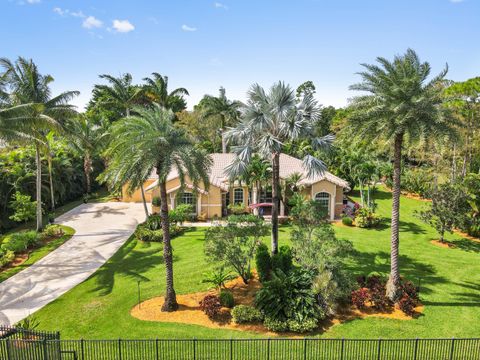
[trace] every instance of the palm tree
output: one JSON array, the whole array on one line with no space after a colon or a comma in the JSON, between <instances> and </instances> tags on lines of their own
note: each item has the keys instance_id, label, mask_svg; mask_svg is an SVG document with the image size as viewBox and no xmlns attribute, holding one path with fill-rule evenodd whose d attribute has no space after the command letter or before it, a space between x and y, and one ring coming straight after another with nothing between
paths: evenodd
<instances>
[{"instance_id":1,"label":"palm tree","mask_svg":"<svg viewBox=\"0 0 480 360\"><path fill-rule=\"evenodd\" d=\"M137 104L142 93L142 89L140 87L132 85L132 78L131 74L127 73L119 77L115 77L107 74L103 74L99 76L101 79L105 79L110 85L95 85L93 92L93 97L99 99L99 102L108 105L113 105L123 110L123 116L130 116L130 109Z\"/></svg>"},{"instance_id":2,"label":"palm tree","mask_svg":"<svg viewBox=\"0 0 480 360\"><path fill-rule=\"evenodd\" d=\"M310 134L320 114L320 108L312 95L308 93L298 102L291 87L279 81L273 85L268 93L257 84L253 85L248 93L248 102L244 108L241 121L236 128L230 128L226 133L227 140L235 144L234 151L237 155L232 164L227 167L226 174L233 179L244 173L254 154L256 153L272 165L272 244L271 249L274 254L278 252L278 235L279 191L280 179L279 175L280 157L283 145L289 140L295 140ZM308 172L309 177L321 174L326 170L324 163L312 155L306 155L303 160L303 166ZM328 149L333 141L332 134L321 138L312 138L312 146L316 149Z\"/></svg>"},{"instance_id":3,"label":"palm tree","mask_svg":"<svg viewBox=\"0 0 480 360\"><path fill-rule=\"evenodd\" d=\"M264 184L271 178L271 168L270 163L266 161L258 156L253 156L245 171L241 175L239 179L241 183L246 184L252 191L252 203L255 204L259 202L258 194L261 193ZM258 208L254 208L254 214L258 216Z\"/></svg>"},{"instance_id":4,"label":"palm tree","mask_svg":"<svg viewBox=\"0 0 480 360\"><path fill-rule=\"evenodd\" d=\"M161 201L161 220L163 235L163 251L166 270L166 290L165 301L162 307L162 311L174 311L178 308L173 281L173 265L172 250L170 239L168 212L168 203L166 183L168 174L174 169L179 175L180 180L183 185L187 176L191 180L194 190L201 182L207 189L209 184L208 172L211 166L211 159L205 152L198 150L187 136L184 130L178 128L173 125L174 112L154 103L151 108L134 107L135 115L126 118L113 125L112 132L112 140L109 151L113 154L112 159L112 165L121 162L133 162L129 169L135 169L142 174L149 174L155 170L157 175Z\"/></svg>"},{"instance_id":5,"label":"palm tree","mask_svg":"<svg viewBox=\"0 0 480 360\"><path fill-rule=\"evenodd\" d=\"M42 146L46 143L46 136L50 130L61 130L63 121L71 117L75 114L74 107L68 103L74 97L80 93L76 91L66 91L52 98L50 87L50 83L54 80L52 76L40 74L37 67L30 58L30 60L20 57L13 63L5 58L0 59L0 64L4 69L3 76L9 88L12 90L10 94L12 105L30 104L35 106L30 107L31 111L28 112L30 126L21 130L30 136L26 143L31 143L33 138L36 154L36 182L37 222L36 229L40 232L43 226L42 217L42 211L41 190L42 186L41 159Z\"/></svg>"},{"instance_id":6,"label":"palm tree","mask_svg":"<svg viewBox=\"0 0 480 360\"><path fill-rule=\"evenodd\" d=\"M387 140L393 143L393 154L394 162L392 211L391 226L391 270L387 288L387 296L395 302L400 294L400 279L398 259L399 255L399 223L400 201L400 185L402 150L405 141L414 142L428 137L439 139L455 133L449 116L442 104L442 94L443 88L441 84L447 72L447 67L438 75L428 80L431 68L428 62L421 62L414 50L408 49L404 55L398 55L391 61L381 57L377 58L378 65L362 64L365 70L359 73L363 81L351 86L350 89L366 92L367 94L355 97L351 104L352 112L350 118L350 125L356 129L357 136L364 140Z\"/></svg>"},{"instance_id":7,"label":"palm tree","mask_svg":"<svg viewBox=\"0 0 480 360\"><path fill-rule=\"evenodd\" d=\"M240 114L240 109L243 104L238 101L232 101L227 98L225 88L220 87L218 97L207 95L204 96L199 105L202 110L202 115L205 117L218 116L220 120L220 132L222 143L222 153L227 153L227 145L224 133L227 126L234 126L238 121Z\"/></svg>"},{"instance_id":8,"label":"palm tree","mask_svg":"<svg viewBox=\"0 0 480 360\"><path fill-rule=\"evenodd\" d=\"M147 77L143 79L146 83L144 86L145 95L152 103L156 103L167 109L171 109L175 113L179 112L186 109L186 103L183 97L189 95L187 89L183 88L177 88L170 92L168 90L168 77L155 72L152 74L152 78Z\"/></svg>"}]
</instances>

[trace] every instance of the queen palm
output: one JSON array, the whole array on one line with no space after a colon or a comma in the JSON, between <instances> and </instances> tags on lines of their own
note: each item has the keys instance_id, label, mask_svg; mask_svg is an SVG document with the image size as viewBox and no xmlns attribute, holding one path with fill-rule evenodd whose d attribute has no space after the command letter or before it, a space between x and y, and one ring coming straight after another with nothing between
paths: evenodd
<instances>
[{"instance_id":1,"label":"queen palm","mask_svg":"<svg viewBox=\"0 0 480 360\"><path fill-rule=\"evenodd\" d=\"M173 125L174 112L154 103L150 108L138 107L134 108L135 115L126 118L113 125L112 132L112 140L109 151L113 154L112 159L112 165L123 161L132 163L128 170L135 169L143 176L155 171L158 177L158 185L160 193L161 205L160 215L163 234L163 251L166 270L166 290L165 301L162 307L162 311L174 311L178 308L173 281L173 265L172 250L170 239L168 212L168 203L166 183L168 174L173 170L177 172L182 185L184 185L186 177L190 180L194 189L202 182L207 189L209 184L208 172L211 165L211 159L205 152L198 150L187 136L184 130L178 128ZM136 156L130 157L133 153Z\"/></svg>"},{"instance_id":2,"label":"queen palm","mask_svg":"<svg viewBox=\"0 0 480 360\"><path fill-rule=\"evenodd\" d=\"M167 109L171 109L175 113L186 109L186 103L183 97L189 95L187 89L183 88L177 88L170 92L168 89L168 77L155 72L154 71L151 78L147 77L143 79L145 81L144 90L146 98L150 100L150 102L159 104L160 105Z\"/></svg>"},{"instance_id":3,"label":"queen palm","mask_svg":"<svg viewBox=\"0 0 480 360\"><path fill-rule=\"evenodd\" d=\"M41 158L41 153L47 142L46 136L52 130L61 130L63 121L69 118L75 114L74 107L68 103L73 97L79 94L77 91L66 91L52 98L50 87L50 83L55 79L49 75L42 75L32 60L19 57L14 64L6 58L0 59L0 64L4 69L3 76L8 86L11 90L10 95L10 101L13 106L18 105L32 105L28 114L29 127L23 127L22 132L29 135L25 143L33 143L36 151L36 183L37 223L36 227L37 231L41 230L43 225L42 218L42 206L41 191L42 187Z\"/></svg>"},{"instance_id":4,"label":"queen palm","mask_svg":"<svg viewBox=\"0 0 480 360\"><path fill-rule=\"evenodd\" d=\"M199 105L202 110L202 116L207 117L214 116L218 116L220 121L220 131L222 143L222 153L227 153L227 145L224 133L227 126L234 126L238 121L240 114L240 110L242 103L238 101L232 101L227 98L225 88L220 87L218 97L207 95L204 96Z\"/></svg>"},{"instance_id":5,"label":"queen palm","mask_svg":"<svg viewBox=\"0 0 480 360\"><path fill-rule=\"evenodd\" d=\"M248 102L244 108L241 120L237 127L229 129L226 133L227 140L235 144L234 150L236 157L232 164L227 167L226 171L227 175L234 178L245 172L249 163L255 153L270 163L272 168L272 244L271 249L274 254L278 252L278 225L280 176L279 178L280 154L286 141L299 139L311 133L320 115L320 108L311 94L307 94L298 102L293 89L282 82L278 82L273 85L268 93L257 84L253 85L248 93ZM303 160L303 165L309 177L321 174L326 170L324 163L312 155L306 155ZM321 138L312 138L312 145L314 149L328 149L333 139L332 134Z\"/></svg>"},{"instance_id":6,"label":"queen palm","mask_svg":"<svg viewBox=\"0 0 480 360\"><path fill-rule=\"evenodd\" d=\"M362 79L360 83L350 86L351 89L367 93L356 97L352 100L351 107L350 125L356 130L357 136L364 140L386 140L391 141L394 161L392 210L391 225L391 270L387 287L387 296L394 301L400 296L399 251L400 176L401 170L402 148L406 140L411 143L427 138L441 139L448 135L455 134L451 120L442 104L442 94L443 88L441 84L447 72L446 68L438 75L428 80L431 68L428 62L421 62L414 50L408 49L404 55L398 55L391 61L381 57L376 58L378 65L362 64L365 70L359 73Z\"/></svg>"}]
</instances>

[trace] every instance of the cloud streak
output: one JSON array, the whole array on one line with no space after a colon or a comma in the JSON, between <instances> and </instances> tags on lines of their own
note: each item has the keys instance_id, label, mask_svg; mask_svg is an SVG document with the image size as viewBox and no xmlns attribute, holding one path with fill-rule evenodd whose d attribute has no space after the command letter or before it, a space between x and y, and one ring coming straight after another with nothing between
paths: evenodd
<instances>
[{"instance_id":1,"label":"cloud streak","mask_svg":"<svg viewBox=\"0 0 480 360\"><path fill-rule=\"evenodd\" d=\"M115 31L121 33L127 33L133 31L135 28L136 27L127 20L121 20L115 19L114 21L113 19L113 24L112 26Z\"/></svg>"},{"instance_id":2,"label":"cloud streak","mask_svg":"<svg viewBox=\"0 0 480 360\"><path fill-rule=\"evenodd\" d=\"M84 28L89 29L99 28L103 26L103 22L93 16L89 16L83 21L82 25Z\"/></svg>"},{"instance_id":3,"label":"cloud streak","mask_svg":"<svg viewBox=\"0 0 480 360\"><path fill-rule=\"evenodd\" d=\"M228 10L228 6L227 6L224 4L219 2L215 2L214 5L215 8L219 8L221 9Z\"/></svg>"},{"instance_id":4,"label":"cloud streak","mask_svg":"<svg viewBox=\"0 0 480 360\"><path fill-rule=\"evenodd\" d=\"M195 27L191 27L187 25L183 24L181 28L183 31L188 32L193 32L197 31L197 28Z\"/></svg>"}]
</instances>

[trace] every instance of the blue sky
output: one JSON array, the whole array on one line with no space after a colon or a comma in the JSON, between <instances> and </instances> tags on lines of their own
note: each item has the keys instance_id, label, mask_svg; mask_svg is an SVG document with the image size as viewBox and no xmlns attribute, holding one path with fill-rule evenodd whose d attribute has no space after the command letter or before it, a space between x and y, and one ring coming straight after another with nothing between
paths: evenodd
<instances>
[{"instance_id":1,"label":"blue sky","mask_svg":"<svg viewBox=\"0 0 480 360\"><path fill-rule=\"evenodd\" d=\"M54 75L54 91L81 90L81 96L74 102L81 107L88 101L93 84L99 82L98 75L104 73L115 75L130 71L136 82L155 71L169 76L171 88L182 86L191 92L187 105L191 108L205 93L216 94L219 86L224 85L229 97L243 100L250 85L255 82L267 87L277 80L283 80L295 87L307 79L315 82L319 102L325 105L344 106L353 94L347 87L358 80L357 72L362 62L373 62L376 56L392 57L410 47L416 50L423 60L429 60L436 74L448 62L450 69L448 77L458 81L480 75L480 0L218 0L149 0L0 0L0 56L14 58L20 55L34 59L42 72Z\"/></svg>"}]
</instances>

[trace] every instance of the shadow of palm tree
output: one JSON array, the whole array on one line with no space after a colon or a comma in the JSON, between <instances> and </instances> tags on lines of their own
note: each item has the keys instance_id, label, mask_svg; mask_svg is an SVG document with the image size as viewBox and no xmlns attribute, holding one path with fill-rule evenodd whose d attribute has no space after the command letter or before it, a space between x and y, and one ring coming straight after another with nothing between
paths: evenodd
<instances>
[{"instance_id":1,"label":"shadow of palm tree","mask_svg":"<svg viewBox=\"0 0 480 360\"><path fill-rule=\"evenodd\" d=\"M480 242L473 241L468 239L462 238L463 239L453 240L452 242L455 246L455 247L464 251L471 252L480 253Z\"/></svg>"}]
</instances>

